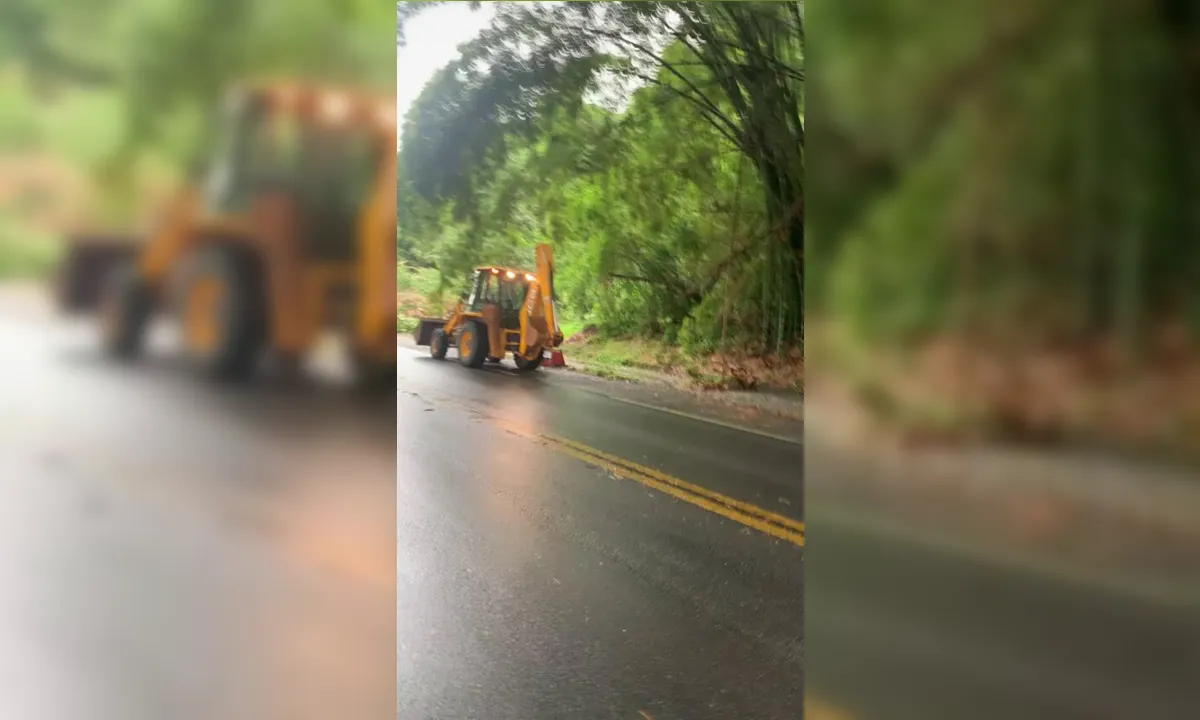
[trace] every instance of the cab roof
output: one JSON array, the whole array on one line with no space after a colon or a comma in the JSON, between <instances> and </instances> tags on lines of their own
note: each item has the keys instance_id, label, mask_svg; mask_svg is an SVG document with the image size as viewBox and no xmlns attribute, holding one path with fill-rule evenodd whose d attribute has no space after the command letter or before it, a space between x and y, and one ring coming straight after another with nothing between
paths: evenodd
<instances>
[{"instance_id":1,"label":"cab roof","mask_svg":"<svg viewBox=\"0 0 1200 720\"><path fill-rule=\"evenodd\" d=\"M347 120L356 124L372 125L395 136L396 121L396 97L362 88L301 78L268 78L243 81L233 86L231 96L235 98L249 98L265 102L272 107L285 109L304 116L328 115L338 120Z\"/></svg>"},{"instance_id":2,"label":"cab roof","mask_svg":"<svg viewBox=\"0 0 1200 720\"><path fill-rule=\"evenodd\" d=\"M536 277L536 274L531 271L518 268L495 265L486 265L475 267L475 272L491 272L498 275L503 274L512 273L516 276L529 276Z\"/></svg>"}]
</instances>

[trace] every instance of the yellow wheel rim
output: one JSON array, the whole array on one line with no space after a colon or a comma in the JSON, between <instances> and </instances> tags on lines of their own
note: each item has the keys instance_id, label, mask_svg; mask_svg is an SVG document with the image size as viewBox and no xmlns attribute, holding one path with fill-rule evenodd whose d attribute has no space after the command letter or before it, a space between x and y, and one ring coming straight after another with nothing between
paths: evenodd
<instances>
[{"instance_id":1,"label":"yellow wheel rim","mask_svg":"<svg viewBox=\"0 0 1200 720\"><path fill-rule=\"evenodd\" d=\"M461 339L461 349L463 352L464 356L470 356L473 352L474 339L473 338L473 333L470 329L465 329L462 334Z\"/></svg>"},{"instance_id":2,"label":"yellow wheel rim","mask_svg":"<svg viewBox=\"0 0 1200 720\"><path fill-rule=\"evenodd\" d=\"M219 340L219 324L218 317L222 296L222 285L219 279L212 277L202 277L191 283L187 292L184 310L184 328L187 345L194 351L204 354L210 354L216 347Z\"/></svg>"}]
</instances>

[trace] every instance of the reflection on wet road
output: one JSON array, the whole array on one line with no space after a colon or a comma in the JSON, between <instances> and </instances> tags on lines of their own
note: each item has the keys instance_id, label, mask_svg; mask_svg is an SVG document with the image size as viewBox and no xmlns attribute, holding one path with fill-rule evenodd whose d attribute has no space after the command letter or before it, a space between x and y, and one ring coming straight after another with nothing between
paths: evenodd
<instances>
[{"instance_id":1,"label":"reflection on wet road","mask_svg":"<svg viewBox=\"0 0 1200 720\"><path fill-rule=\"evenodd\" d=\"M354 401L337 386L284 387L266 383L245 392L217 391L156 353L137 367L114 367L97 358L88 331L34 308L9 306L0 296L0 718L52 720L407 718L504 720L508 718L797 718L806 682L824 702L809 718L1191 718L1200 702L1200 622L1195 608L1108 589L909 535L813 492L807 511L799 469L805 459L810 483L843 471L811 448L614 400L558 372L519 376L494 368L475 372L402 350L397 395L373 406Z\"/></svg>"},{"instance_id":2,"label":"reflection on wet road","mask_svg":"<svg viewBox=\"0 0 1200 720\"><path fill-rule=\"evenodd\" d=\"M57 319L38 304L0 300L0 486L0 717L34 720L97 720L377 718L394 717L394 407L389 398L374 406L357 405L335 387L282 388L265 385L245 393L218 390L174 366L166 355L154 354L138 367L114 367L98 358L89 328Z\"/></svg>"},{"instance_id":3,"label":"reflection on wet road","mask_svg":"<svg viewBox=\"0 0 1200 720\"><path fill-rule=\"evenodd\" d=\"M803 544L800 446L618 402L561 384L549 373L518 377L497 367L475 372L401 349L397 403L399 572L398 576L399 706L401 718L798 718L803 697Z\"/></svg>"},{"instance_id":4,"label":"reflection on wet road","mask_svg":"<svg viewBox=\"0 0 1200 720\"><path fill-rule=\"evenodd\" d=\"M938 528L905 526L881 501L869 510L827 490L857 470L830 453L608 398L597 383L554 371L524 377L495 367L472 371L401 348L398 392L400 717L557 718L796 718L806 684L808 718L941 720L1035 718L1191 718L1200 704L1200 606L1159 600L1123 589L1119 577L1105 583L1085 582L1065 570L1040 567L1027 556L937 536ZM755 507L746 519L705 506L703 491L682 498L650 482L663 477ZM794 540L746 521L773 515L807 520ZM804 483L827 488L810 492L805 510Z\"/></svg>"}]
</instances>

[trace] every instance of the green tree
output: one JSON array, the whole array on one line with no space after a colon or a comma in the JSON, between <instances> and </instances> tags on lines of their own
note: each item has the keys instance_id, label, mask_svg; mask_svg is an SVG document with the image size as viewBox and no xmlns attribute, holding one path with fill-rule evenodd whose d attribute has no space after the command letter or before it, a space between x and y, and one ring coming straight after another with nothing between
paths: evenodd
<instances>
[{"instance_id":1,"label":"green tree","mask_svg":"<svg viewBox=\"0 0 1200 720\"><path fill-rule=\"evenodd\" d=\"M1197 73L1187 57L1197 40L1195 11L1185 3L1165 2L1133 7L1117 3L947 2L921 5L895 1L828 3L817 10L823 34L817 120L822 152L814 177L820 212L812 217L816 266L809 266L822 285L809 307L847 319L864 339L880 341L947 330L1022 334L1028 339L1064 340L1116 333L1135 348L1151 327L1190 308L1200 321L1195 289L1200 275L1195 194L1199 156Z\"/></svg>"},{"instance_id":2,"label":"green tree","mask_svg":"<svg viewBox=\"0 0 1200 720\"><path fill-rule=\"evenodd\" d=\"M469 226L466 258L477 258L493 226L520 216L523 236L551 237L565 246L581 284L571 293L578 301L603 295L610 322L652 333L677 333L686 320L697 326L697 314L718 288L754 297L753 308L737 324L743 331L753 319L755 344L781 349L802 339L803 179L803 6L793 3L574 3L550 5L499 2L493 24L464 48L463 58L435 76L406 118L400 154L405 192L432 205L454 208L454 219ZM401 228L429 218L401 203ZM430 4L402 4L402 19ZM582 287L588 273L592 284L605 285L604 293ZM758 198L758 212L743 209L747 198ZM711 320L698 335L710 340ZM630 100L622 90L642 86Z\"/></svg>"}]
</instances>

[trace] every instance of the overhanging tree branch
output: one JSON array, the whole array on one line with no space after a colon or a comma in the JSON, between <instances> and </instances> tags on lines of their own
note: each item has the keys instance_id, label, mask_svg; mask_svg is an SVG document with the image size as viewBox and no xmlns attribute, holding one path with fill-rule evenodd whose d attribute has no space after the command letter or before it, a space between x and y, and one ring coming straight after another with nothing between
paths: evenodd
<instances>
[{"instance_id":1,"label":"overhanging tree branch","mask_svg":"<svg viewBox=\"0 0 1200 720\"><path fill-rule=\"evenodd\" d=\"M595 31L601 36L626 47L635 49L650 59L661 68L666 70L683 83L695 94L695 98L690 98L696 105L722 123L734 134L741 134L741 128L724 114L714 100L705 94L692 80L687 77L672 63L667 61L658 53L643 44L636 43L615 33L600 31ZM660 85L667 85L660 80L652 79L650 81ZM701 63L708 67L712 66L701 59ZM647 78L643 75L635 75L643 80Z\"/></svg>"}]
</instances>

